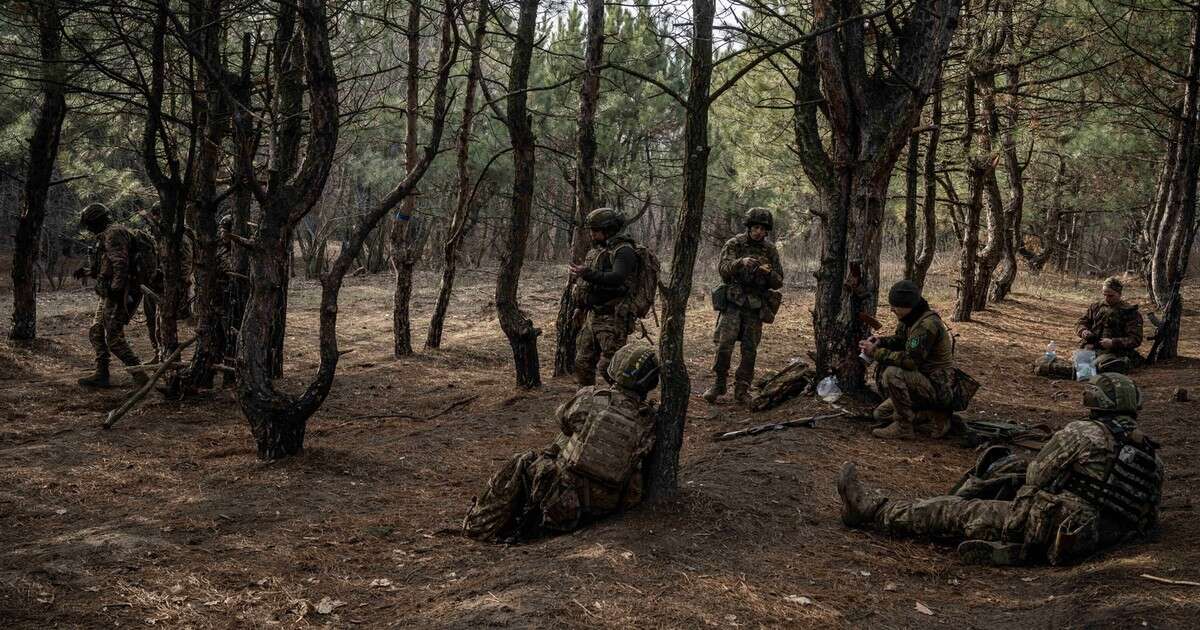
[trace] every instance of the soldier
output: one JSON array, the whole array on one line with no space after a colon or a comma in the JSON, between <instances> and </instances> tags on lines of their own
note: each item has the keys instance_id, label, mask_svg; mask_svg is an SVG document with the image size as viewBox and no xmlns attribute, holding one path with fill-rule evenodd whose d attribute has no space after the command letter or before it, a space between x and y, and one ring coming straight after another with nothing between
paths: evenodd
<instances>
[{"instance_id":1,"label":"soldier","mask_svg":"<svg viewBox=\"0 0 1200 630\"><path fill-rule=\"evenodd\" d=\"M1045 561L1056 565L1080 560L1094 551L1149 532L1156 524L1165 468L1155 452L1158 445L1139 431L1135 417L1141 405L1140 391L1127 376L1106 372L1090 379L1084 393L1083 405L1091 410L1090 419L1072 422L1055 434L1026 468L1024 482L1013 496L998 500L944 496L915 501L890 499L868 494L861 486L853 463L845 463L838 480L843 522L849 527L872 527L893 535L966 540L957 547L961 561L972 564L1014 564Z\"/></svg>"},{"instance_id":2,"label":"soldier","mask_svg":"<svg viewBox=\"0 0 1200 630\"><path fill-rule=\"evenodd\" d=\"M871 337L858 344L862 353L878 363L883 369L880 380L881 392L887 399L874 410L875 419L882 421L891 421L889 425L872 431L877 438L910 438L915 436L916 410L934 410L928 415L934 423L930 430L935 437L942 437L950 429L950 409L954 392L953 341L939 315L932 310L915 283L904 279L892 286L888 295L889 305L899 321L894 335L885 337Z\"/></svg>"},{"instance_id":3,"label":"soldier","mask_svg":"<svg viewBox=\"0 0 1200 630\"><path fill-rule=\"evenodd\" d=\"M1143 319L1138 306L1126 302L1122 299L1123 285L1120 279L1114 276L1106 279L1102 286L1102 300L1092 304L1078 321L1076 329L1082 348L1097 350L1095 365L1097 373L1108 372L1126 373L1142 359L1135 349L1141 344Z\"/></svg>"},{"instance_id":4,"label":"soldier","mask_svg":"<svg viewBox=\"0 0 1200 630\"><path fill-rule=\"evenodd\" d=\"M646 344L630 344L618 350L607 368L612 386L582 387L571 400L559 406L555 414L562 431L547 449L515 455L493 476L464 519L463 528L465 536L485 541L510 541L533 537L544 533L570 531L600 517L635 506L641 501L643 489L642 462L654 445L655 406L645 398L658 384L660 365L655 351Z\"/></svg>"},{"instance_id":5,"label":"soldier","mask_svg":"<svg viewBox=\"0 0 1200 630\"><path fill-rule=\"evenodd\" d=\"M576 376L579 386L587 387L594 384L597 370L607 379L607 368L616 351L624 346L636 320L631 304L639 271L639 260L634 241L621 233L626 219L619 211L608 208L600 208L588 213L586 220L592 243L583 265L570 265L569 269L580 281L576 286L576 316L585 318L576 339Z\"/></svg>"},{"instance_id":6,"label":"soldier","mask_svg":"<svg viewBox=\"0 0 1200 630\"><path fill-rule=\"evenodd\" d=\"M753 380L758 345L761 339L763 320L772 321L780 303L781 294L777 291L783 284L783 269L777 249L767 238L773 227L773 215L767 208L750 208L743 221L746 231L728 240L722 248L718 268L723 284L714 294L714 308L719 312L713 337L716 353L713 369L714 383L703 393L703 398L712 405L727 391L727 380L735 343L741 345L741 358L735 377L734 400L741 405L749 402L749 389Z\"/></svg>"},{"instance_id":7,"label":"soldier","mask_svg":"<svg viewBox=\"0 0 1200 630\"><path fill-rule=\"evenodd\" d=\"M92 325L89 330L89 339L95 351L95 374L77 380L81 386L103 388L110 387L109 361L111 352L127 366L140 365L140 361L125 339L124 328L141 300L140 278L147 273L144 267L152 264L143 260L144 253L138 251L137 238L130 229L113 222L108 210L102 203L92 203L81 212L80 223L83 228L97 236L97 248L91 273L96 279L95 287L99 298ZM143 384L148 379L144 373L136 372L134 378L138 385Z\"/></svg>"}]
</instances>

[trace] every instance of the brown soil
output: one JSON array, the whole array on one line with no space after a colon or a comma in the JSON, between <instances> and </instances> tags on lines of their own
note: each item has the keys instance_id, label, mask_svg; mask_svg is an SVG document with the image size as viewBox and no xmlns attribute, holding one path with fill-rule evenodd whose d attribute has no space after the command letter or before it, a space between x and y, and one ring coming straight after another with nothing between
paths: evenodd
<instances>
[{"instance_id":1,"label":"brown soil","mask_svg":"<svg viewBox=\"0 0 1200 630\"><path fill-rule=\"evenodd\" d=\"M1169 471L1161 530L1152 540L1111 550L1078 567L1000 569L961 566L951 547L848 530L840 525L834 475L843 460L856 460L866 481L905 498L941 493L973 462L974 453L947 441L883 442L870 437L868 423L833 419L818 426L721 443L707 439L713 431L821 413L829 408L809 397L759 415L692 399L678 499L607 520L577 533L518 546L481 545L456 535L461 518L485 480L511 453L541 446L553 436L552 409L574 390L566 379L550 379L541 391L513 391L510 357L490 303L491 275L463 273L443 349L400 360L391 358L389 278L356 279L343 292L340 327L344 356L331 396L309 426L304 455L272 464L257 463L248 428L229 389L180 404L151 398L109 431L98 429L103 416L129 393L125 374L118 389L89 393L74 384L91 362L86 337L91 298L83 289L48 294L41 301L40 340L30 346L0 345L0 626L37 628L127 625L206 628L287 626L376 627L732 627L1193 627L1200 610L1200 588L1151 582L1140 575L1200 581L1194 497L1197 404L1169 401L1176 386L1200 396L1200 359L1186 359L1146 370L1136 377L1148 394L1143 427L1160 441ZM1069 348L1071 324L1086 302L1092 281L1025 279L1013 299L957 326L959 357L984 386L969 415L1060 425L1080 414L1078 385L1035 379L1027 366L1051 338ZM759 365L771 369L810 349L809 291L794 290L778 322L767 329ZM315 288L298 282L289 319L287 386L296 391L315 366ZM523 303L546 328L541 347L544 369L551 361L558 269L534 269L525 283ZM689 367L697 393L706 385L712 313L698 295L689 319ZM422 273L414 306L417 339L423 339L436 279ZM1183 354L1200 357L1200 333L1185 331ZM137 349L146 353L145 333L137 323L128 329ZM942 291L931 301L949 311L952 295Z\"/></svg>"}]
</instances>

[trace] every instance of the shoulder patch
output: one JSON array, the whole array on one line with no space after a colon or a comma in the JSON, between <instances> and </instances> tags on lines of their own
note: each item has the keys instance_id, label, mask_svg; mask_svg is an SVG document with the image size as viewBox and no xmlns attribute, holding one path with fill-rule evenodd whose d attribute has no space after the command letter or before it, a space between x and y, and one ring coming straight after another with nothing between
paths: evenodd
<instances>
[{"instance_id":1,"label":"shoulder patch","mask_svg":"<svg viewBox=\"0 0 1200 630\"><path fill-rule=\"evenodd\" d=\"M918 337L914 337L908 340L907 346L909 350L913 350L919 347L920 343L920 339Z\"/></svg>"}]
</instances>

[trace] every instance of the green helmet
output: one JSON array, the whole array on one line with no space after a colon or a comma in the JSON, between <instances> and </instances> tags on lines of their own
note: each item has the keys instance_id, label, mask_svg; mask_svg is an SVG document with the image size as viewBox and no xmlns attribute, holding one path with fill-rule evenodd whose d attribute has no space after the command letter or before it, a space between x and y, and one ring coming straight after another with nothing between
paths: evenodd
<instances>
[{"instance_id":1,"label":"green helmet","mask_svg":"<svg viewBox=\"0 0 1200 630\"><path fill-rule=\"evenodd\" d=\"M631 343L619 349L613 357L607 369L608 375L614 384L643 394L647 393L657 387L659 381L660 365L658 357L654 349L650 345L639 343Z\"/></svg>"},{"instance_id":2,"label":"green helmet","mask_svg":"<svg viewBox=\"0 0 1200 630\"><path fill-rule=\"evenodd\" d=\"M749 208L745 215L743 223L748 228L754 225L760 225L769 230L773 229L773 217L772 213L768 208L760 207Z\"/></svg>"},{"instance_id":3,"label":"green helmet","mask_svg":"<svg viewBox=\"0 0 1200 630\"><path fill-rule=\"evenodd\" d=\"M111 216L107 207L101 203L91 203L82 210L80 217L80 223L84 228L91 229L94 227L101 229L111 221ZM93 231L99 231L98 229Z\"/></svg>"},{"instance_id":4,"label":"green helmet","mask_svg":"<svg viewBox=\"0 0 1200 630\"><path fill-rule=\"evenodd\" d=\"M594 209L586 216L586 224L591 229L603 230L614 233L619 232L624 226L625 222L625 218L622 213L611 208L605 207Z\"/></svg>"},{"instance_id":5,"label":"green helmet","mask_svg":"<svg viewBox=\"0 0 1200 630\"><path fill-rule=\"evenodd\" d=\"M1136 414L1142 405L1142 394L1132 379L1125 375L1117 373L1103 373L1090 378L1084 389L1083 403L1086 408L1102 413Z\"/></svg>"}]
</instances>

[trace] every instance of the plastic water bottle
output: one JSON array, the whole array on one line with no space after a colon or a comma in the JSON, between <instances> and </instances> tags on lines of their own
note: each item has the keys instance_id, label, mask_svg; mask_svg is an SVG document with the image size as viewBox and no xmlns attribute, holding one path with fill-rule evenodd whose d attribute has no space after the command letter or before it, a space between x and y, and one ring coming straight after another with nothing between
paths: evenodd
<instances>
[{"instance_id":1,"label":"plastic water bottle","mask_svg":"<svg viewBox=\"0 0 1200 630\"><path fill-rule=\"evenodd\" d=\"M817 388L817 393L820 398L828 403L835 403L842 395L836 376L831 376L826 377L819 382Z\"/></svg>"},{"instance_id":2,"label":"plastic water bottle","mask_svg":"<svg viewBox=\"0 0 1200 630\"><path fill-rule=\"evenodd\" d=\"M1056 341L1051 341L1048 345L1045 352L1044 357L1044 361L1048 364L1053 362L1057 358L1056 347Z\"/></svg>"}]
</instances>

